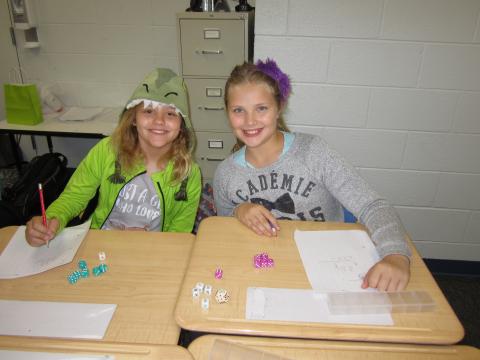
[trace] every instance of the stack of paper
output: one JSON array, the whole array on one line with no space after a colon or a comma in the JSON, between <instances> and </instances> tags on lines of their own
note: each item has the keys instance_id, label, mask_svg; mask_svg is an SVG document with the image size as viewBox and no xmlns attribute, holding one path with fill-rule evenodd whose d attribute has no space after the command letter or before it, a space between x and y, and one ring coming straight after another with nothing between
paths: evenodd
<instances>
[{"instance_id":1,"label":"stack of paper","mask_svg":"<svg viewBox=\"0 0 480 360\"><path fill-rule=\"evenodd\" d=\"M103 112L104 109L99 107L89 108L74 107L70 108L57 119L64 121L84 121L91 120Z\"/></svg>"}]
</instances>

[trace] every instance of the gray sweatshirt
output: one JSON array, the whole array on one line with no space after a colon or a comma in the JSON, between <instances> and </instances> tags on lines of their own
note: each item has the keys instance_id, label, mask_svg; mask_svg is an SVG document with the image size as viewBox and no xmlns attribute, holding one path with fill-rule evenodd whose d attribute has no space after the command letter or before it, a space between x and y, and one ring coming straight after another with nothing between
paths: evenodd
<instances>
[{"instance_id":1,"label":"gray sweatshirt","mask_svg":"<svg viewBox=\"0 0 480 360\"><path fill-rule=\"evenodd\" d=\"M215 173L213 186L215 203L218 216L232 216L234 208L240 204L246 202L261 204L270 211L278 219L306 220L311 221L344 221L342 205L356 216L360 223L366 226L381 258L390 254L411 255L405 239L406 234L400 220L392 206L378 195L357 172L353 167L349 164L320 137L295 132L295 138L288 151L272 164L263 168L254 168L244 167L236 163L232 155L220 163Z\"/></svg>"}]
</instances>

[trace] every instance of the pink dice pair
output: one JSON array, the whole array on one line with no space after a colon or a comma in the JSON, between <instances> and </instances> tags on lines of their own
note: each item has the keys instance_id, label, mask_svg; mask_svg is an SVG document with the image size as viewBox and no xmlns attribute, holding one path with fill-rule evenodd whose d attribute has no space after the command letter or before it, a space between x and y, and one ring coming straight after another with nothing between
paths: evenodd
<instances>
[{"instance_id":1,"label":"pink dice pair","mask_svg":"<svg viewBox=\"0 0 480 360\"><path fill-rule=\"evenodd\" d=\"M215 271L214 275L216 279L222 279L223 277L223 270L221 268L217 268Z\"/></svg>"}]
</instances>

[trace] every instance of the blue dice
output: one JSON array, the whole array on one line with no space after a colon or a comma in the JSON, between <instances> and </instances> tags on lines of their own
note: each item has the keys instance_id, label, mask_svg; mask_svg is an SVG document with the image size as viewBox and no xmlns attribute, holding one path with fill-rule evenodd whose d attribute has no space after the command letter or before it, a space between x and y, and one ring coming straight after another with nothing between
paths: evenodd
<instances>
[{"instance_id":1,"label":"blue dice","mask_svg":"<svg viewBox=\"0 0 480 360\"><path fill-rule=\"evenodd\" d=\"M70 284L76 284L80 278L85 278L89 277L90 273L87 263L85 260L80 260L78 263L78 269L77 269L67 276L67 279ZM94 276L99 276L106 272L108 270L108 266L104 263L101 263L101 264L97 266L92 268L92 272Z\"/></svg>"}]
</instances>

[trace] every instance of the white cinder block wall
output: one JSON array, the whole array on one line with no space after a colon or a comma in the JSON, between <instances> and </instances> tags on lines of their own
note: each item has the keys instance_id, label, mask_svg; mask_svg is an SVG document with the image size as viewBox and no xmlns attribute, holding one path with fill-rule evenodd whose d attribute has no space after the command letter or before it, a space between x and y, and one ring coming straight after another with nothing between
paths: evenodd
<instances>
[{"instance_id":1,"label":"white cinder block wall","mask_svg":"<svg viewBox=\"0 0 480 360\"><path fill-rule=\"evenodd\" d=\"M449 259L480 260L480 0L256 0L249 4L256 5L255 58L274 57L292 77L295 87L287 116L290 125L294 130L312 132L323 136L352 162L377 190L395 205L418 248L425 257ZM20 62L30 79L39 83L56 83L62 100L68 105L91 106L122 106L139 80L155 66L165 66L178 70L174 13L185 10L188 0L35 0L41 45L40 49L22 49L22 34L18 34ZM77 165L96 140L54 138L55 150L65 153L73 166ZM34 154L28 137L23 137L22 148L28 159ZM44 139L37 136L38 152L47 151Z\"/></svg>"},{"instance_id":2,"label":"white cinder block wall","mask_svg":"<svg viewBox=\"0 0 480 360\"><path fill-rule=\"evenodd\" d=\"M293 81L293 93L286 117L288 123L293 130L319 134L354 164L374 188L394 204L417 247L424 257L480 261L480 0L258 0L256 5L255 44L255 59L272 57L290 74Z\"/></svg>"}]
</instances>

